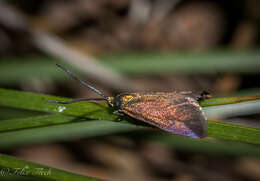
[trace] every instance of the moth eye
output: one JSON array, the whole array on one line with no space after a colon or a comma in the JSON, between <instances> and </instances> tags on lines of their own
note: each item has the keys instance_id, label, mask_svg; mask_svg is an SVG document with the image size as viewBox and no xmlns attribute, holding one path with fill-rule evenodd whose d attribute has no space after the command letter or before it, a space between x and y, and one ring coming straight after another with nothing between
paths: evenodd
<instances>
[{"instance_id":1,"label":"moth eye","mask_svg":"<svg viewBox=\"0 0 260 181\"><path fill-rule=\"evenodd\" d=\"M123 102L127 102L133 98L133 96L129 95L128 96L124 96L122 100Z\"/></svg>"}]
</instances>

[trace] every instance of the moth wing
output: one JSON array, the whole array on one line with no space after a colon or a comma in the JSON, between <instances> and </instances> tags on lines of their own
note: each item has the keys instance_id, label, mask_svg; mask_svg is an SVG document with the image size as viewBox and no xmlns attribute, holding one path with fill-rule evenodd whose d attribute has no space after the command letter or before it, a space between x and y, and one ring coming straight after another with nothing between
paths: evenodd
<instances>
[{"instance_id":1,"label":"moth wing","mask_svg":"<svg viewBox=\"0 0 260 181\"><path fill-rule=\"evenodd\" d=\"M171 133L190 137L197 138L201 138L207 136L206 129L206 119L197 101L191 97L179 96L174 97L170 96L169 97L157 96L142 96L133 99L129 102L125 103L121 110L124 113L134 118L141 120Z\"/></svg>"}]
</instances>

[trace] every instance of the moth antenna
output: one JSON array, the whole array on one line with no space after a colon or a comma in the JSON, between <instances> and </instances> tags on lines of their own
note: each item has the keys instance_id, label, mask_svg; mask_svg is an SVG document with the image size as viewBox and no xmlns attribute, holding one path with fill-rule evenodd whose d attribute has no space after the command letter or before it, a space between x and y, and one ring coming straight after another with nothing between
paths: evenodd
<instances>
[{"instance_id":1,"label":"moth antenna","mask_svg":"<svg viewBox=\"0 0 260 181\"><path fill-rule=\"evenodd\" d=\"M54 100L44 99L45 100L48 102L58 104L69 104L82 101L90 101L94 100L95 101L99 101L103 100L107 101L107 99L105 98L77 98L79 99L75 99L70 101L58 101Z\"/></svg>"},{"instance_id":2,"label":"moth antenna","mask_svg":"<svg viewBox=\"0 0 260 181\"><path fill-rule=\"evenodd\" d=\"M82 85L87 87L98 94L99 95L104 98L107 99L107 97L100 91L90 85L84 81L80 79L70 71L64 67L58 64L55 64L60 68L72 78L75 80L79 81Z\"/></svg>"}]
</instances>

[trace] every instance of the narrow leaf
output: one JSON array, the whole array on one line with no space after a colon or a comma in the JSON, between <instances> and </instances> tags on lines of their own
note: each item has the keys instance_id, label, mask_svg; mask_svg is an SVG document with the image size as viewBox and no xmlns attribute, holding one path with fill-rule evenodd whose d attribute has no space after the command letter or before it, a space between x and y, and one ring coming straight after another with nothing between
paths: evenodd
<instances>
[{"instance_id":1,"label":"narrow leaf","mask_svg":"<svg viewBox=\"0 0 260 181\"><path fill-rule=\"evenodd\" d=\"M98 179L96 179L72 173L58 169L34 163L16 158L16 157L4 155L5 154L0 154L0 167L2 167L1 172L1 173L4 177L6 173L7 176L13 174L15 177L17 174L21 174L21 176L31 176L35 178L50 180L63 181L98 181ZM45 174L42 173L44 172Z\"/></svg>"},{"instance_id":2,"label":"narrow leaf","mask_svg":"<svg viewBox=\"0 0 260 181\"><path fill-rule=\"evenodd\" d=\"M72 99L45 95L41 94L4 89L0 88L0 105L10 107L30 110L48 112L60 113L68 115L78 116L82 116L87 118L94 119L116 120L118 117L117 115L111 114L114 111L112 109L108 109L108 106L104 104L100 104L89 102L80 102L68 105L59 105L52 103L47 102L45 99L59 100L60 101L70 100ZM202 107L211 106L230 104L248 101L256 100L260 99L260 96L246 96L242 97L235 97L213 98L204 100L200 102Z\"/></svg>"},{"instance_id":3,"label":"narrow leaf","mask_svg":"<svg viewBox=\"0 0 260 181\"><path fill-rule=\"evenodd\" d=\"M209 136L222 139L237 141L248 143L256 144L260 144L260 128L254 128L238 125L227 123L222 122L210 121L208 119L207 123L208 133Z\"/></svg>"},{"instance_id":4,"label":"narrow leaf","mask_svg":"<svg viewBox=\"0 0 260 181\"><path fill-rule=\"evenodd\" d=\"M45 127L0 133L0 140L1 138L0 147L1 149L13 147L21 145L36 143L50 142L64 140L69 140L77 138L86 138L100 136L117 133L123 133L131 131L144 130L145 127L137 126L120 122L116 123L111 121L104 121L98 120L94 121L86 120L82 122L71 123L62 125ZM152 130L158 130L158 132L153 132L153 134L148 134L148 136L144 136L142 132L138 133L143 135L136 137L148 139L172 146L177 149L210 154L239 155L243 155L260 156L260 151L254 146L250 145L213 140L205 139L197 140L174 135L159 131L159 129L149 129ZM252 128L224 123L211 121L208 121L208 132L209 136L217 138L232 140L248 143L260 144L260 128ZM63 122L78 121L76 116L73 120L71 116L65 116L53 114L45 116L47 123L49 119L55 121L51 124L59 124ZM34 117L26 118L16 120L17 121L25 122L27 118L30 123L33 119L36 122L44 124L44 118L37 116ZM13 126L10 124L9 130ZM55 119L59 120L56 123ZM40 121L37 120L39 117Z\"/></svg>"},{"instance_id":5,"label":"narrow leaf","mask_svg":"<svg viewBox=\"0 0 260 181\"><path fill-rule=\"evenodd\" d=\"M36 116L23 118L17 119L9 119L0 121L0 132L5 131L9 131L13 130L22 129L28 128L45 126L58 124L72 122L78 120L79 120L79 118L58 114L52 114L50 115Z\"/></svg>"},{"instance_id":6,"label":"narrow leaf","mask_svg":"<svg viewBox=\"0 0 260 181\"><path fill-rule=\"evenodd\" d=\"M256 100L260 100L260 96L242 96L238 97L238 96L236 97L230 97L216 98L206 99L202 101L200 101L200 105L203 107L212 106L216 106L220 105L231 104L250 101Z\"/></svg>"},{"instance_id":7,"label":"narrow leaf","mask_svg":"<svg viewBox=\"0 0 260 181\"><path fill-rule=\"evenodd\" d=\"M86 118L91 119L107 120L112 121L116 121L119 117L113 114L113 110L107 107L107 105L87 102L81 102L64 106L53 104L42 99L45 98L59 100L71 100L69 99L44 95L32 93L16 91L12 90L0 89L0 105L11 107L18 108L48 112L53 112L60 113L66 115ZM260 144L260 132L258 128L253 128L242 126L219 122L208 121L208 135L213 137L226 139L233 140L250 143ZM245 96L247 97L242 97L220 98L204 100L201 104L204 106L209 106L225 104L229 104L246 101L254 100L260 98L257 96L251 96L253 97ZM37 126L45 125L42 119ZM49 124L55 124L53 121ZM32 123L28 123L30 128L31 124ZM72 120L64 120L69 122ZM85 124L83 123L76 123L79 124ZM3 137L7 139L7 136ZM9 133L4 133L7 135ZM10 136L12 135L10 132Z\"/></svg>"},{"instance_id":8,"label":"narrow leaf","mask_svg":"<svg viewBox=\"0 0 260 181\"><path fill-rule=\"evenodd\" d=\"M227 72L244 73L259 73L260 61L259 63L260 54L258 49L254 50L246 51L224 50L195 53L189 52L172 53L144 52L135 52L113 53L103 55L98 57L105 65L124 74L135 75L140 75L185 74L210 74ZM60 61L49 57L44 57L29 56L25 57L1 57L0 66L0 82L8 84L15 83L26 80L30 80L33 78L51 78L57 80L63 80L66 76L54 66L54 62Z\"/></svg>"},{"instance_id":9,"label":"narrow leaf","mask_svg":"<svg viewBox=\"0 0 260 181\"><path fill-rule=\"evenodd\" d=\"M65 101L71 100L71 99L52 96L34 93L10 90L0 88L0 105L3 106L22 109L38 111L53 113L61 113L65 115L79 116L84 117L89 119L118 120L118 116L112 113L114 111L108 108L107 104L99 104L91 102L80 102L72 104L66 105L59 105L52 103L47 102L46 99L50 99L54 100Z\"/></svg>"},{"instance_id":10,"label":"narrow leaf","mask_svg":"<svg viewBox=\"0 0 260 181\"><path fill-rule=\"evenodd\" d=\"M219 51L197 52L198 53L187 52L173 53L167 52L163 53L153 52L139 52L117 53L111 53L100 57L101 61L102 59L106 65L112 68L125 74L134 75L178 74L211 74L227 72L244 73L256 73L260 71L259 67L260 65L259 59L260 55L259 50L244 51L226 50Z\"/></svg>"},{"instance_id":11,"label":"narrow leaf","mask_svg":"<svg viewBox=\"0 0 260 181\"><path fill-rule=\"evenodd\" d=\"M220 140L216 140L211 138L207 139L197 140L191 139L184 137L180 136L176 136L173 140L173 137L169 135L149 135L147 136L142 136L143 139L165 145L173 148L176 150L182 151L189 152L201 153L209 155L234 156L255 156L259 157L260 155L259 145L256 145L240 143L236 142Z\"/></svg>"},{"instance_id":12,"label":"narrow leaf","mask_svg":"<svg viewBox=\"0 0 260 181\"><path fill-rule=\"evenodd\" d=\"M102 136L111 134L116 133L127 132L135 130L143 129L144 127L132 125L130 124L117 122L98 120L86 120L88 121L70 123L45 127L41 127L21 130L5 132L0 133L0 148L2 149L26 144L39 143L54 141L61 140L70 140L83 137L85 138L97 136ZM64 119L64 122L69 120ZM54 118L57 116L53 114ZM30 118L31 121L34 118ZM76 117L74 121L78 119Z\"/></svg>"}]
</instances>

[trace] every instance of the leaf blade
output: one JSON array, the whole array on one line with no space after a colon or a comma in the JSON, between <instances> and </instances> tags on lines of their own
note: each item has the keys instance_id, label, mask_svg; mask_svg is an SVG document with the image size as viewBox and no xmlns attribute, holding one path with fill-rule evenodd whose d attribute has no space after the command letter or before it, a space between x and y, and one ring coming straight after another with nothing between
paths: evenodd
<instances>
[{"instance_id":1,"label":"leaf blade","mask_svg":"<svg viewBox=\"0 0 260 181\"><path fill-rule=\"evenodd\" d=\"M80 175L69 172L54 168L42 165L19 159L15 157L6 155L4 154L0 154L0 167L9 168L13 170L22 169L27 172L29 176L32 176L36 178L51 180L68 181L99 181L99 179L95 179L90 177ZM38 168L41 168L47 171L51 174L39 174L37 171ZM10 172L6 172L8 173L2 173L5 174L10 174ZM4 172L4 169L0 170Z\"/></svg>"},{"instance_id":2,"label":"leaf blade","mask_svg":"<svg viewBox=\"0 0 260 181\"><path fill-rule=\"evenodd\" d=\"M0 133L0 149L4 149L16 146L27 144L39 143L52 141L69 140L83 137L85 138L97 136L102 136L110 134L125 132L143 129L144 127L137 126L125 123L118 123L110 121L100 120L87 120L89 121L78 122L56 125L45 127L41 127L28 129L5 132Z\"/></svg>"},{"instance_id":3,"label":"leaf blade","mask_svg":"<svg viewBox=\"0 0 260 181\"><path fill-rule=\"evenodd\" d=\"M17 91L12 90L0 89L0 105L17 108L32 110L47 112L58 113L70 116L83 117L88 119L101 120L116 121L119 117L113 114L111 109L109 109L107 105L92 103L88 102L84 102L67 105L61 109L60 105L53 104L43 100L43 98L53 99L58 100L69 100L71 99L57 97L25 92ZM209 136L226 139L256 144L260 144L260 140L259 129L246 127L241 126L232 124L208 121ZM204 100L204 106L208 106L224 104L230 104L243 101L250 101L260 97L247 97L249 96L243 98L239 97L223 98L216 98L216 102L210 99Z\"/></svg>"}]
</instances>

